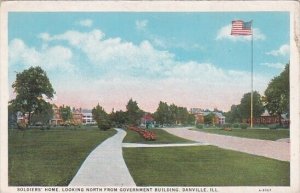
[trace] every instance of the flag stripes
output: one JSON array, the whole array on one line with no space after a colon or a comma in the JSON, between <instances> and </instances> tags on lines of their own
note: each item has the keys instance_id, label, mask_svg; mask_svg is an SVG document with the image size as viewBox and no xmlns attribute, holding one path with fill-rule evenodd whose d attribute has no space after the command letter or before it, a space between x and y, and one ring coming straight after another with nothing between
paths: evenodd
<instances>
[{"instance_id":1,"label":"flag stripes","mask_svg":"<svg viewBox=\"0 0 300 193\"><path fill-rule=\"evenodd\" d=\"M233 23L232 24L231 35L252 35L252 21L246 22L245 22L241 20L235 20L231 22Z\"/></svg>"}]
</instances>

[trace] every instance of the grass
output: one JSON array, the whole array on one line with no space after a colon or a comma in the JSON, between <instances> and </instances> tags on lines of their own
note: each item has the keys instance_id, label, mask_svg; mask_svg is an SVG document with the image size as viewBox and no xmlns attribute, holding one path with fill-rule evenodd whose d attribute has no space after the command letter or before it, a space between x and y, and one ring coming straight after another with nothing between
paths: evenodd
<instances>
[{"instance_id":1,"label":"grass","mask_svg":"<svg viewBox=\"0 0 300 193\"><path fill-rule=\"evenodd\" d=\"M67 129L59 128L48 130L36 130L18 131L20 130L9 131L9 144L8 148L9 152L9 186L67 186L72 179L89 153L99 144L106 139L116 133L116 130L101 131L95 128L84 129Z\"/></svg>"},{"instance_id":2,"label":"grass","mask_svg":"<svg viewBox=\"0 0 300 193\"><path fill-rule=\"evenodd\" d=\"M128 129L126 130L127 134L123 141L125 143L139 143L156 144L160 144L179 143L191 143L192 141L181 138L173 135L161 129L154 129L150 130L152 131L156 134L157 138L155 141L147 141L136 132Z\"/></svg>"},{"instance_id":3,"label":"grass","mask_svg":"<svg viewBox=\"0 0 300 193\"><path fill-rule=\"evenodd\" d=\"M217 134L233 136L241 137L246 138L250 138L268 140L273 140L273 141L284 138L289 138L289 129L248 129L239 129L233 128L232 131L225 131L218 128L206 128L204 129L193 129L199 131L200 131Z\"/></svg>"},{"instance_id":4,"label":"grass","mask_svg":"<svg viewBox=\"0 0 300 193\"><path fill-rule=\"evenodd\" d=\"M149 148L123 148L123 153L125 161L134 180L138 186L289 186L290 182L289 177L290 166L288 162L279 161L272 159L247 154L229 150L225 150L214 146L199 146L195 147Z\"/></svg>"}]
</instances>

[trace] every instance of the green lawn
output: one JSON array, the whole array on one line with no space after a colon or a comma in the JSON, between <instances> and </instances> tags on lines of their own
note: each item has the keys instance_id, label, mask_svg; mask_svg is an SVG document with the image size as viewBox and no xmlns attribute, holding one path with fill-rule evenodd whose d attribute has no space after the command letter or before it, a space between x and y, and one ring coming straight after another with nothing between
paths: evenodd
<instances>
[{"instance_id":1,"label":"green lawn","mask_svg":"<svg viewBox=\"0 0 300 193\"><path fill-rule=\"evenodd\" d=\"M269 140L277 140L283 138L289 138L289 129L244 129L232 129L232 131L225 131L218 128L206 128L204 129L193 129L196 130L211 133L234 136L248 138L260 139Z\"/></svg>"},{"instance_id":2,"label":"green lawn","mask_svg":"<svg viewBox=\"0 0 300 193\"><path fill-rule=\"evenodd\" d=\"M89 153L99 144L106 139L116 133L116 130L101 131L95 128L81 129L73 130L69 129L57 128L58 129L42 130L29 130L24 132L16 130L9 132L9 185L14 186L58 186L64 186L68 185Z\"/></svg>"},{"instance_id":3,"label":"green lawn","mask_svg":"<svg viewBox=\"0 0 300 193\"><path fill-rule=\"evenodd\" d=\"M196 147L146 148L123 148L123 153L125 161L134 180L138 186L289 186L289 162L278 161L276 160L247 154L229 150L225 150L214 146L198 146Z\"/></svg>"},{"instance_id":4,"label":"green lawn","mask_svg":"<svg viewBox=\"0 0 300 193\"><path fill-rule=\"evenodd\" d=\"M136 132L131 130L127 130L129 129L126 130L127 134L123 141L125 143L144 143L155 144L159 144L178 143L190 143L194 141L187 140L173 135L161 129L151 129L150 131L154 132L156 134L157 138L155 141L147 141Z\"/></svg>"}]
</instances>

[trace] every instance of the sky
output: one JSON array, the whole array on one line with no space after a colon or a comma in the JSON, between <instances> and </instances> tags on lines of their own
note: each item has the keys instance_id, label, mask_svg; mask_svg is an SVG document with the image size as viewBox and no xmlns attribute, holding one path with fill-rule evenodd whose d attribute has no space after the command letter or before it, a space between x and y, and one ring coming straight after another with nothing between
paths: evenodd
<instances>
[{"instance_id":1,"label":"sky","mask_svg":"<svg viewBox=\"0 0 300 193\"><path fill-rule=\"evenodd\" d=\"M230 36L231 21L238 19L245 21L253 20L253 51L254 89L263 95L265 89L272 78L280 74L290 57L289 44L289 12L116 12L10 12L8 19L9 68L8 68L10 95L11 100L15 96L11 87L16 77L16 73L33 66L40 66L45 70L56 93L51 102L59 105L63 104L79 108L91 109L99 103L108 113L112 110L125 110L129 98L136 100L140 108L146 111L153 112L157 109L159 101L170 103L189 108L218 109L228 111L233 104L238 104L244 94L251 91L251 36Z\"/></svg>"}]
</instances>

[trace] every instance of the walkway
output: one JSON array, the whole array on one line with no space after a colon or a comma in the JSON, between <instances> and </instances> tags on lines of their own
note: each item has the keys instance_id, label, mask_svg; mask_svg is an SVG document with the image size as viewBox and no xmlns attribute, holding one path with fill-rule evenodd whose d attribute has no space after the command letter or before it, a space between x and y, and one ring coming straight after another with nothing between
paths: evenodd
<instances>
[{"instance_id":1,"label":"walkway","mask_svg":"<svg viewBox=\"0 0 300 193\"><path fill-rule=\"evenodd\" d=\"M130 174L128 169L123 158L122 151L122 140L126 135L126 131L119 129L115 129L119 132L112 137L106 140L93 150L90 154L86 159L69 185L70 186L136 186L136 185Z\"/></svg>"},{"instance_id":2,"label":"walkway","mask_svg":"<svg viewBox=\"0 0 300 193\"><path fill-rule=\"evenodd\" d=\"M165 128L164 130L172 134L180 137L198 142L206 143L217 146L221 148L233 150L247 153L262 156L271 158L284 161L290 161L290 143L283 142L277 141L264 140L254 139L243 138L230 136L220 135L207 133L199 131L190 130L187 128Z\"/></svg>"},{"instance_id":3,"label":"walkway","mask_svg":"<svg viewBox=\"0 0 300 193\"><path fill-rule=\"evenodd\" d=\"M209 144L203 143L188 143L172 144L148 144L132 143L123 143L123 147L129 148L138 147L179 147L192 146L196 146L207 145Z\"/></svg>"}]
</instances>

